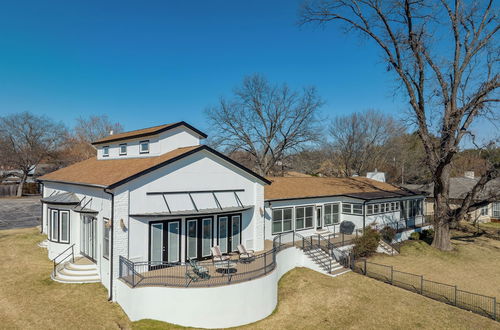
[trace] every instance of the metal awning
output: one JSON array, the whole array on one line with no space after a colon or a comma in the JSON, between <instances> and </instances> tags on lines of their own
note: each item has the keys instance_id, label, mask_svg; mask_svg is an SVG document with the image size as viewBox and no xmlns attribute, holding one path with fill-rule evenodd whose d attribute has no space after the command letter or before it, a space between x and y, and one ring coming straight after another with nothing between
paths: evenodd
<instances>
[{"instance_id":1,"label":"metal awning","mask_svg":"<svg viewBox=\"0 0 500 330\"><path fill-rule=\"evenodd\" d=\"M80 201L76 195L74 193L70 192L66 192L66 193L55 194L41 199L41 202L49 204L74 205L76 205L80 203Z\"/></svg>"},{"instance_id":2,"label":"metal awning","mask_svg":"<svg viewBox=\"0 0 500 330\"><path fill-rule=\"evenodd\" d=\"M154 217L177 216L197 216L204 215L225 214L239 212L241 212L252 208L254 206L239 206L235 207L215 208L206 209L192 210L188 210L165 212L157 212L137 214L132 214L129 216L142 217Z\"/></svg>"},{"instance_id":3,"label":"metal awning","mask_svg":"<svg viewBox=\"0 0 500 330\"><path fill-rule=\"evenodd\" d=\"M72 210L79 213L99 213L97 212L99 211L95 210L88 208L77 206Z\"/></svg>"},{"instance_id":4,"label":"metal awning","mask_svg":"<svg viewBox=\"0 0 500 330\"><path fill-rule=\"evenodd\" d=\"M161 216L165 215L190 215L203 214L226 213L235 211L239 211L245 207L241 201L237 193L246 191L243 189L220 189L218 190L193 190L181 191L147 192L146 195L161 195L165 204L168 213L162 212ZM184 195L188 196L190 200L193 207L194 211L177 211L172 212L171 208L167 200L167 196L171 196L172 195ZM217 197L217 193L233 193L237 206L234 208L240 208L235 210L224 212L224 208L219 201ZM199 194L207 194L211 195L217 208L209 209L201 209L200 210L193 197L193 196ZM225 207L227 209L233 207ZM181 214L179 212L184 212ZM247 209L252 206L249 206ZM177 212L177 214L173 213Z\"/></svg>"},{"instance_id":5,"label":"metal awning","mask_svg":"<svg viewBox=\"0 0 500 330\"><path fill-rule=\"evenodd\" d=\"M41 199L41 202L48 204L63 205L73 206L68 209L81 213L98 213L98 211L87 207L92 201L92 199L85 196L81 200L77 197L75 193L69 192L64 192L66 193L54 194L49 196Z\"/></svg>"}]
</instances>

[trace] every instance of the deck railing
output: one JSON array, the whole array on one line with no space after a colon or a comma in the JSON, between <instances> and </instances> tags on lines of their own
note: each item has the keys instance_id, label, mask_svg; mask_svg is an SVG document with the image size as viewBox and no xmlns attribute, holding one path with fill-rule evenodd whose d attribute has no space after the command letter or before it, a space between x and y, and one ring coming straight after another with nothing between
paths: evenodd
<instances>
[{"instance_id":1,"label":"deck railing","mask_svg":"<svg viewBox=\"0 0 500 330\"><path fill-rule=\"evenodd\" d=\"M74 263L74 244L73 244L67 248L59 254L54 258L52 259L53 265L53 272L52 274L54 278L57 276L57 272L60 265L69 260L73 261Z\"/></svg>"},{"instance_id":2,"label":"deck railing","mask_svg":"<svg viewBox=\"0 0 500 330\"><path fill-rule=\"evenodd\" d=\"M144 261L134 262L122 256L119 259L119 272L120 278L132 287L151 286L186 287L206 287L219 286L238 283L251 280L266 275L274 270L276 266L276 254L284 249L300 243L293 233L285 233L274 237L272 248L268 251L257 255L250 259L232 259L221 262L211 260L195 261L196 267L192 264L188 262L169 263L162 261Z\"/></svg>"}]
</instances>

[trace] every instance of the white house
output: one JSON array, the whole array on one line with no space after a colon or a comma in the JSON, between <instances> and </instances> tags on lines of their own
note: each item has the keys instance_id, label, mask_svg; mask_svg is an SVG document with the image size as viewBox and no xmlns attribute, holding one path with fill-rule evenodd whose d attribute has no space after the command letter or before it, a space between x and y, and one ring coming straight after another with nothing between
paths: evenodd
<instances>
[{"instance_id":1,"label":"white house","mask_svg":"<svg viewBox=\"0 0 500 330\"><path fill-rule=\"evenodd\" d=\"M47 236L48 257L54 261L55 270L52 276L55 280L65 282L101 282L108 290L110 299L119 303L132 320L150 318L188 326L207 327L229 327L257 321L272 313L277 303L277 283L282 274L296 266L304 266L333 275L347 271L339 258L347 243L344 238L373 223L393 226L403 233L408 229L417 230L422 223L422 195L399 189L389 184L364 178L264 178L200 142L207 136L184 121L109 136L93 143L97 150L97 156L38 178L43 184L43 231ZM213 258L211 249L218 245L222 254L231 256L229 260ZM256 252L237 256L239 244ZM340 223L351 224L343 233L339 235ZM225 317L216 317L222 310Z\"/></svg>"}]
</instances>

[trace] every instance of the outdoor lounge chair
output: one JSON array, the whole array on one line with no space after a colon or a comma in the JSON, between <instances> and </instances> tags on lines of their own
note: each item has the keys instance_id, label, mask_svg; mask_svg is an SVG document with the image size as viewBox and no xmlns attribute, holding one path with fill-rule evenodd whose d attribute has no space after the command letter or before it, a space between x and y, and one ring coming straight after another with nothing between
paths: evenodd
<instances>
[{"instance_id":1,"label":"outdoor lounge chair","mask_svg":"<svg viewBox=\"0 0 500 330\"><path fill-rule=\"evenodd\" d=\"M187 287L191 282L196 282L200 280L206 280L210 279L211 275L210 277L209 271L206 267L200 266L196 260L189 258L188 260L191 267L191 270L186 271L185 277L190 280L186 284Z\"/></svg>"},{"instance_id":2,"label":"outdoor lounge chair","mask_svg":"<svg viewBox=\"0 0 500 330\"><path fill-rule=\"evenodd\" d=\"M223 256L222 254L219 246L215 246L211 248L213 262L224 261L226 261L230 259L230 257L228 256Z\"/></svg>"},{"instance_id":3,"label":"outdoor lounge chair","mask_svg":"<svg viewBox=\"0 0 500 330\"><path fill-rule=\"evenodd\" d=\"M239 244L237 248L238 248L239 256L240 260L245 261L251 261L255 258L255 254L254 250L248 250L241 244Z\"/></svg>"}]
</instances>

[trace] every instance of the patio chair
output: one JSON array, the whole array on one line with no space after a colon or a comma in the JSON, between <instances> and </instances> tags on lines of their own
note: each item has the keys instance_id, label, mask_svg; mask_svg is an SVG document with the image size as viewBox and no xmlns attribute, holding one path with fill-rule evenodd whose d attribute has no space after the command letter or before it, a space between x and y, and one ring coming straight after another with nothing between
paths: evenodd
<instances>
[{"instance_id":1,"label":"patio chair","mask_svg":"<svg viewBox=\"0 0 500 330\"><path fill-rule=\"evenodd\" d=\"M186 282L186 287L187 285L188 287L191 282L196 282L200 280L207 280L211 278L211 277L207 268L199 265L197 261L193 259L189 258L188 260L190 267L191 265L191 270L186 271L185 277L190 281Z\"/></svg>"},{"instance_id":2,"label":"patio chair","mask_svg":"<svg viewBox=\"0 0 500 330\"><path fill-rule=\"evenodd\" d=\"M211 248L212 258L212 260L213 262L226 261L230 259L230 258L231 257L222 255L221 251L219 246L215 246Z\"/></svg>"},{"instance_id":3,"label":"patio chair","mask_svg":"<svg viewBox=\"0 0 500 330\"><path fill-rule=\"evenodd\" d=\"M241 244L239 244L237 248L238 248L239 256L240 260L249 262L255 259L255 254L254 250L248 250Z\"/></svg>"},{"instance_id":4,"label":"patio chair","mask_svg":"<svg viewBox=\"0 0 500 330\"><path fill-rule=\"evenodd\" d=\"M194 259L189 258L189 263L192 268L192 272L202 279L206 279L210 278L209 270L205 267L198 264L198 262Z\"/></svg>"}]
</instances>

